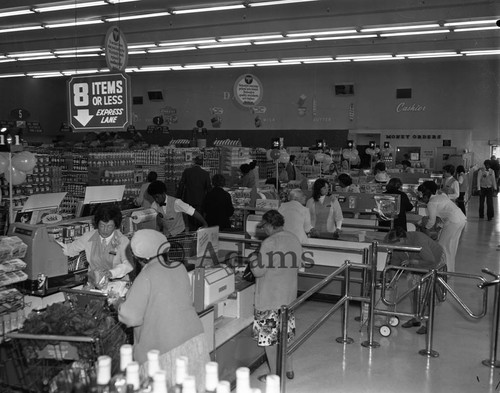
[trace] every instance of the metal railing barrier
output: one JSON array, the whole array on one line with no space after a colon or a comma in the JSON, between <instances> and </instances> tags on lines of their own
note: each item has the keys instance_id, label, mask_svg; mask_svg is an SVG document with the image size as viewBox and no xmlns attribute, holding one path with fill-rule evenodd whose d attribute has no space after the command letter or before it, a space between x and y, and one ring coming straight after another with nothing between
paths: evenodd
<instances>
[{"instance_id":1,"label":"metal railing barrier","mask_svg":"<svg viewBox=\"0 0 500 393\"><path fill-rule=\"evenodd\" d=\"M491 336L490 355L489 359L483 360L482 363L484 365L493 368L500 368L500 362L497 361L498 339L498 333L500 313L500 275L492 272L488 268L483 268L481 272L486 273L496 278L494 280L483 282L477 286L482 289L487 288L491 286L495 287L494 297L492 329L491 330Z\"/></svg>"}]
</instances>

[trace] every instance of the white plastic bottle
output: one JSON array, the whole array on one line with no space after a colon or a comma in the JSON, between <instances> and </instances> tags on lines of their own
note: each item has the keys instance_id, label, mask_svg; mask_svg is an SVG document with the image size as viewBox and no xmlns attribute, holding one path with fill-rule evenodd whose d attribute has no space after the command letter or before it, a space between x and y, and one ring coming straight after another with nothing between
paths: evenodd
<instances>
[{"instance_id":1,"label":"white plastic bottle","mask_svg":"<svg viewBox=\"0 0 500 393\"><path fill-rule=\"evenodd\" d=\"M266 376L266 393L280 393L280 376L271 374Z\"/></svg>"},{"instance_id":2,"label":"white plastic bottle","mask_svg":"<svg viewBox=\"0 0 500 393\"><path fill-rule=\"evenodd\" d=\"M153 393L167 393L166 376L166 372L163 370L159 370L154 374L153 378L154 382L153 383Z\"/></svg>"},{"instance_id":3,"label":"white plastic bottle","mask_svg":"<svg viewBox=\"0 0 500 393\"><path fill-rule=\"evenodd\" d=\"M223 380L221 381L219 381L219 382L216 389L216 393L230 393L231 391L230 382Z\"/></svg>"},{"instance_id":4,"label":"white plastic bottle","mask_svg":"<svg viewBox=\"0 0 500 393\"><path fill-rule=\"evenodd\" d=\"M160 352L157 350L151 350L147 352L147 376L142 383L141 390L142 393L149 393L153 391L154 379L156 372L160 370L160 366L159 359Z\"/></svg>"},{"instance_id":5,"label":"white plastic bottle","mask_svg":"<svg viewBox=\"0 0 500 393\"><path fill-rule=\"evenodd\" d=\"M126 377L126 369L129 363L133 361L133 346L129 344L125 344L120 347L120 372L113 377L111 381L112 389L118 393L126 393L127 386Z\"/></svg>"},{"instance_id":6,"label":"white plastic bottle","mask_svg":"<svg viewBox=\"0 0 500 393\"><path fill-rule=\"evenodd\" d=\"M216 362L208 362L205 366L205 393L215 393L216 391L219 380L218 377L218 363Z\"/></svg>"},{"instance_id":7,"label":"white plastic bottle","mask_svg":"<svg viewBox=\"0 0 500 393\"><path fill-rule=\"evenodd\" d=\"M126 381L127 385L132 385L135 393L135 391L139 391L140 387L139 365L137 362L133 361L127 365L126 372Z\"/></svg>"},{"instance_id":8,"label":"white plastic bottle","mask_svg":"<svg viewBox=\"0 0 500 393\"><path fill-rule=\"evenodd\" d=\"M96 380L98 392L102 392L102 393L110 391L111 371L111 364L112 360L110 356L104 355L98 357L97 362L97 378Z\"/></svg>"},{"instance_id":9,"label":"white plastic bottle","mask_svg":"<svg viewBox=\"0 0 500 393\"><path fill-rule=\"evenodd\" d=\"M184 356L180 356L182 357L177 358L175 368L176 366L175 373L175 381L174 390L173 388L174 393L179 393L183 392L183 383L188 374L187 369L188 371L188 358Z\"/></svg>"},{"instance_id":10,"label":"white plastic bottle","mask_svg":"<svg viewBox=\"0 0 500 393\"><path fill-rule=\"evenodd\" d=\"M245 367L241 367L236 370L236 393L249 393L250 391L250 372L249 368Z\"/></svg>"},{"instance_id":11,"label":"white plastic bottle","mask_svg":"<svg viewBox=\"0 0 500 393\"><path fill-rule=\"evenodd\" d=\"M196 382L195 377L191 375L187 375L184 379L182 385L182 393L196 393Z\"/></svg>"}]
</instances>

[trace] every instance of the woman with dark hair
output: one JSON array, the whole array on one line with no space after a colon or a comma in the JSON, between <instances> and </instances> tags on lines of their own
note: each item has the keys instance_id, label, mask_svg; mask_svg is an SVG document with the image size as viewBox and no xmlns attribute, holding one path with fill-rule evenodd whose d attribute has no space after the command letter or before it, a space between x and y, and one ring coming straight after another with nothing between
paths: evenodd
<instances>
[{"instance_id":1,"label":"woman with dark hair","mask_svg":"<svg viewBox=\"0 0 500 393\"><path fill-rule=\"evenodd\" d=\"M444 249L446 256L446 263L449 271L455 271L455 260L459 239L466 223L466 218L462 211L458 208L456 204L449 199L447 195L443 194L436 194L438 187L434 181L425 181L417 188L420 195L420 200L427 205L427 212L428 216L422 219L422 226L429 231L435 224L438 216L443 222L443 227L439 235L438 241Z\"/></svg>"},{"instance_id":2,"label":"woman with dark hair","mask_svg":"<svg viewBox=\"0 0 500 393\"><path fill-rule=\"evenodd\" d=\"M242 174L242 176L240 180L240 186L243 187L252 188L256 186L256 180L254 172L254 170L256 167L256 161L253 161L248 164L243 164L240 166L240 170Z\"/></svg>"},{"instance_id":3,"label":"woman with dark hair","mask_svg":"<svg viewBox=\"0 0 500 393\"><path fill-rule=\"evenodd\" d=\"M344 192L356 193L360 193L360 190L358 185L354 184L353 183L351 176L345 173L340 173L337 178L339 187L339 191Z\"/></svg>"},{"instance_id":4,"label":"woman with dark hair","mask_svg":"<svg viewBox=\"0 0 500 393\"><path fill-rule=\"evenodd\" d=\"M311 223L317 232L332 233L334 238L338 238L342 227L343 215L338 199L329 195L329 184L325 179L321 178L314 181L312 197L308 200L306 206L309 210L311 215Z\"/></svg>"},{"instance_id":5,"label":"woman with dark hair","mask_svg":"<svg viewBox=\"0 0 500 393\"><path fill-rule=\"evenodd\" d=\"M81 251L85 251L89 266L88 271L89 283L97 287L103 287L107 280L119 279L128 280L128 273L132 271L133 267L127 255L126 250L129 243L129 239L121 233L120 228L122 220L122 215L118 206L113 204L102 204L97 209L94 216L94 225L95 229L85 233L73 242L65 244L58 242L61 246L65 255L72 257L77 256Z\"/></svg>"},{"instance_id":6,"label":"woman with dark hair","mask_svg":"<svg viewBox=\"0 0 500 393\"><path fill-rule=\"evenodd\" d=\"M388 175L386 171L386 167L385 163L380 161L375 164L374 169L374 173L375 177L374 182L376 183L380 183L385 184L390 180L390 176Z\"/></svg>"},{"instance_id":7,"label":"woman with dark hair","mask_svg":"<svg viewBox=\"0 0 500 393\"><path fill-rule=\"evenodd\" d=\"M279 334L279 325L280 309L282 305L288 305L297 298L297 291L298 269L302 263L302 247L298 238L292 233L284 230L284 217L276 210L269 210L263 215L262 220L257 226L266 232L267 238L262 242L259 252L252 254L249 259L252 272L256 279L254 306L253 336L260 346L265 348L270 374L276 374L277 345ZM288 322L288 341L295 337L295 318L293 312L290 312ZM291 358L287 363L287 377L292 379L293 375Z\"/></svg>"},{"instance_id":8,"label":"woman with dark hair","mask_svg":"<svg viewBox=\"0 0 500 393\"><path fill-rule=\"evenodd\" d=\"M147 190L152 181L156 181L158 176L156 171L150 171L147 176L146 182L142 184L140 189L139 194L134 201L137 206L146 208L150 208L154 201L151 195L147 194Z\"/></svg>"},{"instance_id":9,"label":"woman with dark hair","mask_svg":"<svg viewBox=\"0 0 500 393\"><path fill-rule=\"evenodd\" d=\"M441 191L447 195L451 199L449 200L455 201L459 196L459 184L457 180L453 177L455 173L455 167L450 164L443 166L443 177L441 187Z\"/></svg>"},{"instance_id":10,"label":"woman with dark hair","mask_svg":"<svg viewBox=\"0 0 500 393\"><path fill-rule=\"evenodd\" d=\"M215 174L212 178L212 184L213 188L207 194L204 200L203 209L208 226L219 226L220 230L231 228L230 218L234 213L234 209L231 197L229 193L223 189L226 183L225 178L222 174Z\"/></svg>"},{"instance_id":11,"label":"woman with dark hair","mask_svg":"<svg viewBox=\"0 0 500 393\"><path fill-rule=\"evenodd\" d=\"M393 228L402 227L406 232L407 228L407 222L406 213L410 211L414 208L413 204L410 201L406 193L401 191L402 183L401 179L397 178L391 178L386 186L386 190L383 194L391 194L400 196L400 209L398 215L398 217L394 219ZM391 227L391 221L379 220L379 226L386 227Z\"/></svg>"}]
</instances>

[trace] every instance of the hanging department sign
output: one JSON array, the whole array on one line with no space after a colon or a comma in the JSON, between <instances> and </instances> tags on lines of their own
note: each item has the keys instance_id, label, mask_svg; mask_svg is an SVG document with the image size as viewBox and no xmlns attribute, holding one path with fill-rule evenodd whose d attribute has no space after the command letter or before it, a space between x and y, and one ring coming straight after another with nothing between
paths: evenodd
<instances>
[{"instance_id":1,"label":"hanging department sign","mask_svg":"<svg viewBox=\"0 0 500 393\"><path fill-rule=\"evenodd\" d=\"M113 130L117 131L121 130L125 131L130 124L130 106L129 108L130 81L127 75L120 73L113 74L92 75L84 76L76 76L71 78L68 83L69 115L69 123L75 132L84 131Z\"/></svg>"},{"instance_id":2,"label":"hanging department sign","mask_svg":"<svg viewBox=\"0 0 500 393\"><path fill-rule=\"evenodd\" d=\"M108 29L105 39L105 54L106 60L108 67L111 71L124 71L127 65L128 61L128 49L126 40L124 35L117 26L113 26Z\"/></svg>"},{"instance_id":3,"label":"hanging department sign","mask_svg":"<svg viewBox=\"0 0 500 393\"><path fill-rule=\"evenodd\" d=\"M234 85L234 96L239 104L245 107L253 107L259 104L262 99L263 95L263 90L262 85L258 78L253 75L249 74L244 74L239 77L236 81Z\"/></svg>"}]
</instances>

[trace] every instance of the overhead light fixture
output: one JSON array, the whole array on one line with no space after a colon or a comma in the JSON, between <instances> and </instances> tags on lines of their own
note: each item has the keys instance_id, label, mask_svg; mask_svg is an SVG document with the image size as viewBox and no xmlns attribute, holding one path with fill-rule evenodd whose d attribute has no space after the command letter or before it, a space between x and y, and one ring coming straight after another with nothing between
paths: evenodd
<instances>
[{"instance_id":1,"label":"overhead light fixture","mask_svg":"<svg viewBox=\"0 0 500 393\"><path fill-rule=\"evenodd\" d=\"M389 57L379 57L373 56L375 57L361 58L351 60L354 62L359 62L378 61L385 61L400 60L404 60L404 58L394 57L393 56Z\"/></svg>"},{"instance_id":2,"label":"overhead light fixture","mask_svg":"<svg viewBox=\"0 0 500 393\"><path fill-rule=\"evenodd\" d=\"M26 31L39 30L45 28L41 25L35 25L33 26L26 26L11 28L0 29L0 33L6 33L17 32Z\"/></svg>"},{"instance_id":3,"label":"overhead light fixture","mask_svg":"<svg viewBox=\"0 0 500 393\"><path fill-rule=\"evenodd\" d=\"M34 11L30 9L22 9L24 10L20 10L10 11L0 12L0 18L5 17L17 16L30 14L33 13L34 13Z\"/></svg>"},{"instance_id":4,"label":"overhead light fixture","mask_svg":"<svg viewBox=\"0 0 500 393\"><path fill-rule=\"evenodd\" d=\"M56 57L61 58L75 58L92 57L96 57L103 56L102 54L98 53L75 53L73 54L59 55Z\"/></svg>"},{"instance_id":5,"label":"overhead light fixture","mask_svg":"<svg viewBox=\"0 0 500 393\"><path fill-rule=\"evenodd\" d=\"M251 2L246 5L249 7L260 7L267 6L282 5L298 3L315 2L320 0L270 0L272 1L267 1Z\"/></svg>"},{"instance_id":6,"label":"overhead light fixture","mask_svg":"<svg viewBox=\"0 0 500 393\"><path fill-rule=\"evenodd\" d=\"M255 41L254 44L257 45L276 44L292 43L305 42L310 42L312 38L302 38L290 39L283 37L283 38L279 40L261 41Z\"/></svg>"},{"instance_id":7,"label":"overhead light fixture","mask_svg":"<svg viewBox=\"0 0 500 393\"><path fill-rule=\"evenodd\" d=\"M217 40L220 42L225 42L246 41L252 41L257 40L274 39L283 38L283 34L269 34L267 35L254 35L248 36L248 35L233 37L221 37Z\"/></svg>"},{"instance_id":8,"label":"overhead light fixture","mask_svg":"<svg viewBox=\"0 0 500 393\"><path fill-rule=\"evenodd\" d=\"M173 15L169 12L157 12L159 13L140 14L134 15L122 16L110 18L105 18L104 21L107 22L116 22L130 20L142 19L160 17L168 16Z\"/></svg>"},{"instance_id":9,"label":"overhead light fixture","mask_svg":"<svg viewBox=\"0 0 500 393\"><path fill-rule=\"evenodd\" d=\"M60 23L48 24L44 25L44 27L49 29L53 28L74 27L104 23L104 21L102 20L90 20L86 21L75 21Z\"/></svg>"},{"instance_id":10,"label":"overhead light fixture","mask_svg":"<svg viewBox=\"0 0 500 393\"><path fill-rule=\"evenodd\" d=\"M146 52L148 53L160 53L169 52L186 51L195 50L198 48L195 46L188 46L184 47L175 47L167 48L147 49Z\"/></svg>"},{"instance_id":11,"label":"overhead light fixture","mask_svg":"<svg viewBox=\"0 0 500 393\"><path fill-rule=\"evenodd\" d=\"M400 57L405 57L409 59L415 59L430 58L451 57L455 57L464 56L460 53L454 52L428 52L424 53L419 53L399 54L395 56Z\"/></svg>"},{"instance_id":12,"label":"overhead light fixture","mask_svg":"<svg viewBox=\"0 0 500 393\"><path fill-rule=\"evenodd\" d=\"M320 37L313 37L313 40L316 41L338 40L351 39L352 39L375 38L379 36L376 34L358 34L356 35L344 36L340 36Z\"/></svg>"},{"instance_id":13,"label":"overhead light fixture","mask_svg":"<svg viewBox=\"0 0 500 393\"><path fill-rule=\"evenodd\" d=\"M4 63L17 61L16 59L12 58L10 59L0 59L0 63Z\"/></svg>"},{"instance_id":14,"label":"overhead light fixture","mask_svg":"<svg viewBox=\"0 0 500 393\"><path fill-rule=\"evenodd\" d=\"M322 31L312 31L304 32L288 33L287 32L286 37L303 37L308 36L306 37L314 36L312 37L318 36L331 35L352 34L357 33L357 30L353 29L347 29L345 30L340 30L334 31L336 30Z\"/></svg>"},{"instance_id":15,"label":"overhead light fixture","mask_svg":"<svg viewBox=\"0 0 500 393\"><path fill-rule=\"evenodd\" d=\"M61 71L63 75L67 76L76 75L87 74L98 73L99 71L99 69L81 69L77 70L73 70Z\"/></svg>"},{"instance_id":16,"label":"overhead light fixture","mask_svg":"<svg viewBox=\"0 0 500 393\"><path fill-rule=\"evenodd\" d=\"M496 26L485 26L483 27L476 27L460 28L456 28L452 31L457 32L467 32L474 31L493 30L499 30L500 32L500 28Z\"/></svg>"},{"instance_id":17,"label":"overhead light fixture","mask_svg":"<svg viewBox=\"0 0 500 393\"><path fill-rule=\"evenodd\" d=\"M418 31L409 31L405 32L389 33L382 33L381 32L380 37L388 37L405 36L420 35L439 34L444 33L448 33L451 31L448 29L440 29L442 30L438 30Z\"/></svg>"},{"instance_id":18,"label":"overhead light fixture","mask_svg":"<svg viewBox=\"0 0 500 393\"><path fill-rule=\"evenodd\" d=\"M249 42L236 42L234 43L222 43L210 45L202 45L198 46L198 49L210 49L223 48L234 47L245 46L249 46L252 44Z\"/></svg>"},{"instance_id":19,"label":"overhead light fixture","mask_svg":"<svg viewBox=\"0 0 500 393\"><path fill-rule=\"evenodd\" d=\"M11 53L7 54L7 57L14 58L32 57L43 56L52 55L53 53L49 51L46 51L42 52L29 52L15 53Z\"/></svg>"},{"instance_id":20,"label":"overhead light fixture","mask_svg":"<svg viewBox=\"0 0 500 393\"><path fill-rule=\"evenodd\" d=\"M105 0L105 2L106 2L113 5L118 4L122 4L132 2L141 1L143 0Z\"/></svg>"},{"instance_id":21,"label":"overhead light fixture","mask_svg":"<svg viewBox=\"0 0 500 393\"><path fill-rule=\"evenodd\" d=\"M172 14L177 15L195 13L200 13L216 11L221 11L239 9L246 9L245 5L241 4L236 4L234 5L221 6L207 7L200 8L184 9L179 9L171 10Z\"/></svg>"},{"instance_id":22,"label":"overhead light fixture","mask_svg":"<svg viewBox=\"0 0 500 393\"><path fill-rule=\"evenodd\" d=\"M177 41L165 42L161 42L156 45L160 47L173 46L180 46L193 45L210 44L218 42L214 39L197 39L195 40Z\"/></svg>"},{"instance_id":23,"label":"overhead light fixture","mask_svg":"<svg viewBox=\"0 0 500 393\"><path fill-rule=\"evenodd\" d=\"M392 54L379 54L377 55L363 55L343 56L337 56L336 59L339 60L356 60L371 59L378 58L376 59L387 58L393 58Z\"/></svg>"},{"instance_id":24,"label":"overhead light fixture","mask_svg":"<svg viewBox=\"0 0 500 393\"><path fill-rule=\"evenodd\" d=\"M276 61L263 62L259 62L255 64L258 67L275 66L281 65L281 63L280 62L276 60Z\"/></svg>"},{"instance_id":25,"label":"overhead light fixture","mask_svg":"<svg viewBox=\"0 0 500 393\"><path fill-rule=\"evenodd\" d=\"M143 66L136 70L136 72L147 72L166 71L170 71L172 66Z\"/></svg>"},{"instance_id":26,"label":"overhead light fixture","mask_svg":"<svg viewBox=\"0 0 500 393\"><path fill-rule=\"evenodd\" d=\"M185 70L194 70L207 69L211 69L211 66L205 65L184 65L183 68Z\"/></svg>"},{"instance_id":27,"label":"overhead light fixture","mask_svg":"<svg viewBox=\"0 0 500 393\"><path fill-rule=\"evenodd\" d=\"M488 20L478 20L468 21L448 22L444 23L443 26L447 27L462 26L474 25L487 24L494 24L496 25L498 19L490 19Z\"/></svg>"},{"instance_id":28,"label":"overhead light fixture","mask_svg":"<svg viewBox=\"0 0 500 393\"><path fill-rule=\"evenodd\" d=\"M145 54L148 52L145 50L132 50L134 51L129 51L128 54L130 55L134 55Z\"/></svg>"},{"instance_id":29,"label":"overhead light fixture","mask_svg":"<svg viewBox=\"0 0 500 393\"><path fill-rule=\"evenodd\" d=\"M33 7L33 11L37 13L50 12L66 10L70 10L91 7L107 5L109 4L103 0L99 1L85 2L73 2L66 4L51 6L47 6Z\"/></svg>"},{"instance_id":30,"label":"overhead light fixture","mask_svg":"<svg viewBox=\"0 0 500 393\"><path fill-rule=\"evenodd\" d=\"M500 54L500 49L496 50L484 50L466 51L461 51L461 53L467 56L489 55L496 55Z\"/></svg>"},{"instance_id":31,"label":"overhead light fixture","mask_svg":"<svg viewBox=\"0 0 500 393\"><path fill-rule=\"evenodd\" d=\"M319 57L317 58L299 58L281 59L282 64L283 63L292 62L298 62L317 61L329 61L333 59L332 57Z\"/></svg>"},{"instance_id":32,"label":"overhead light fixture","mask_svg":"<svg viewBox=\"0 0 500 393\"><path fill-rule=\"evenodd\" d=\"M32 57L20 57L16 59L19 61L29 61L38 60L55 59L56 57L56 56L52 54L52 55Z\"/></svg>"},{"instance_id":33,"label":"overhead light fixture","mask_svg":"<svg viewBox=\"0 0 500 393\"><path fill-rule=\"evenodd\" d=\"M326 60L309 60L303 61L303 64L314 64L331 63L346 63L352 61L350 60L345 59L340 60L334 59L330 59Z\"/></svg>"},{"instance_id":34,"label":"overhead light fixture","mask_svg":"<svg viewBox=\"0 0 500 393\"><path fill-rule=\"evenodd\" d=\"M422 29L437 28L441 26L437 23L432 23L434 24L413 25L395 26L382 26L370 28L362 28L361 27L360 32L364 33L365 32L371 32L394 31L409 30Z\"/></svg>"},{"instance_id":35,"label":"overhead light fixture","mask_svg":"<svg viewBox=\"0 0 500 393\"><path fill-rule=\"evenodd\" d=\"M156 43L147 43L143 44L136 44L128 45L128 48L129 50L134 49L139 49L155 47L157 46Z\"/></svg>"},{"instance_id":36,"label":"overhead light fixture","mask_svg":"<svg viewBox=\"0 0 500 393\"><path fill-rule=\"evenodd\" d=\"M23 73L17 73L15 74L0 74L0 78L11 78L22 77L27 76Z\"/></svg>"},{"instance_id":37,"label":"overhead light fixture","mask_svg":"<svg viewBox=\"0 0 500 393\"><path fill-rule=\"evenodd\" d=\"M94 47L92 48L75 48L59 50L55 50L53 53L57 55L71 54L76 53L80 53L97 52L101 52L103 48L98 47Z\"/></svg>"}]
</instances>

